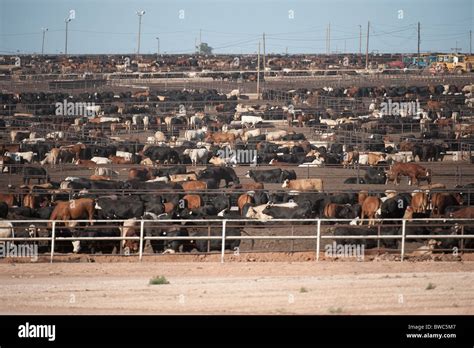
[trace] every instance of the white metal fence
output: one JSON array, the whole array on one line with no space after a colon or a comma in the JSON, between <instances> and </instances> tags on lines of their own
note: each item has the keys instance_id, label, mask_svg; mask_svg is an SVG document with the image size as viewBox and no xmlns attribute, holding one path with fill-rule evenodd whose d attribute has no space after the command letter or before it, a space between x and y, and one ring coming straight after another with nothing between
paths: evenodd
<instances>
[{"instance_id":1,"label":"white metal fence","mask_svg":"<svg viewBox=\"0 0 474 348\"><path fill-rule=\"evenodd\" d=\"M139 224L139 236L101 237L57 237L55 228L60 224L72 221L58 220L51 221L43 220L15 220L9 221L1 220L5 223L26 223L30 224L39 223L43 224L51 223L51 237L18 237L0 238L0 242L33 241L47 241L51 242L50 263L54 258L55 241L79 241L83 240L106 241L114 241L139 240L138 260L143 260L144 241L151 240L221 240L221 263L224 263L225 255L225 240L316 240L316 261L320 261L321 241L327 239L331 240L346 239L356 239L360 240L373 239L379 240L384 239L401 239L400 254L402 262L405 257L405 242L410 239L462 239L474 239L474 235L463 234L464 228L461 229L462 233L453 235L449 234L435 235L413 235L407 234L407 222L423 222L427 223L436 222L441 222L447 226L451 226L455 224L474 226L474 218L422 218L408 220L404 219L382 219L386 222L401 222L402 233L394 235L380 235L380 230L377 235L322 235L321 225L332 222L340 222L345 223L340 225L331 225L337 227L357 227L349 225L350 219L273 219L268 221L274 222L286 222L295 223L291 226L305 226L312 225L316 227L314 235L303 235L299 236L291 235L276 236L272 235L238 236L226 236L226 227L229 222L242 222L241 228L254 227L256 222L263 222L258 220L244 219L195 219L151 220L136 220L135 224ZM163 224L164 226L181 222L192 223L219 223L221 227L221 236L144 236L144 229L146 222L155 225ZM122 226L125 220L92 220L93 223L118 223ZM79 223L90 223L90 220L73 220ZM367 223L367 219L359 221ZM382 225L389 228L389 225ZM249 227L249 223L254 224Z\"/></svg>"}]
</instances>

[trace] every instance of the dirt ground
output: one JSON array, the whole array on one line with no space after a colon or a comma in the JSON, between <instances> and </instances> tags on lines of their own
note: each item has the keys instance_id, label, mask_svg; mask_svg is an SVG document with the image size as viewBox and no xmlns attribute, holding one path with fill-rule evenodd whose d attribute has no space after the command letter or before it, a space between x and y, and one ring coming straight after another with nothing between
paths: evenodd
<instances>
[{"instance_id":1,"label":"dirt ground","mask_svg":"<svg viewBox=\"0 0 474 348\"><path fill-rule=\"evenodd\" d=\"M0 263L0 314L474 314L474 261L444 262L397 262L389 261L367 262L227 262L223 264L216 262L152 262L132 263L128 262L60 263ZM149 285L150 278L164 275L170 284Z\"/></svg>"}]
</instances>

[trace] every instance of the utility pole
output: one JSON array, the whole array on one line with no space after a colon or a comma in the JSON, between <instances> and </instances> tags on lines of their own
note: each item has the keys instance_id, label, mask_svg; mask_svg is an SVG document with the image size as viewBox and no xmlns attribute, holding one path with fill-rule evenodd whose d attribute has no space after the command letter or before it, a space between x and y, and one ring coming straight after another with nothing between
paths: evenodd
<instances>
[{"instance_id":1,"label":"utility pole","mask_svg":"<svg viewBox=\"0 0 474 348\"><path fill-rule=\"evenodd\" d=\"M45 39L45 35L48 30L48 28L41 28L42 30L42 45L41 54L44 55L44 47Z\"/></svg>"},{"instance_id":2,"label":"utility pole","mask_svg":"<svg viewBox=\"0 0 474 348\"><path fill-rule=\"evenodd\" d=\"M201 54L202 37L202 29L200 29L199 34L199 52L197 53Z\"/></svg>"},{"instance_id":3,"label":"utility pole","mask_svg":"<svg viewBox=\"0 0 474 348\"><path fill-rule=\"evenodd\" d=\"M418 63L417 66L419 66L420 62L420 22L418 22L418 40L417 49L417 53L418 61L417 59Z\"/></svg>"},{"instance_id":4,"label":"utility pole","mask_svg":"<svg viewBox=\"0 0 474 348\"><path fill-rule=\"evenodd\" d=\"M141 10L143 11L137 11L136 14L138 15L139 19L138 37L137 55L137 57L140 53L140 47L141 33L141 29L142 17L145 13L145 11Z\"/></svg>"},{"instance_id":5,"label":"utility pole","mask_svg":"<svg viewBox=\"0 0 474 348\"><path fill-rule=\"evenodd\" d=\"M65 34L65 50L64 54L67 56L68 38L68 25L74 18L75 20L75 11L70 9L68 17L65 18L65 23L66 27Z\"/></svg>"},{"instance_id":6,"label":"utility pole","mask_svg":"<svg viewBox=\"0 0 474 348\"><path fill-rule=\"evenodd\" d=\"M470 55L472 55L472 30L470 30L469 33L469 43L470 51Z\"/></svg>"},{"instance_id":7,"label":"utility pole","mask_svg":"<svg viewBox=\"0 0 474 348\"><path fill-rule=\"evenodd\" d=\"M360 36L359 34L359 55L360 57L362 53L361 48L362 50L362 25L359 25L359 30L360 28L359 32Z\"/></svg>"},{"instance_id":8,"label":"utility pole","mask_svg":"<svg viewBox=\"0 0 474 348\"><path fill-rule=\"evenodd\" d=\"M328 31L328 54L331 54L331 25L329 22Z\"/></svg>"},{"instance_id":9,"label":"utility pole","mask_svg":"<svg viewBox=\"0 0 474 348\"><path fill-rule=\"evenodd\" d=\"M326 55L328 55L328 26L326 29Z\"/></svg>"},{"instance_id":10,"label":"utility pole","mask_svg":"<svg viewBox=\"0 0 474 348\"><path fill-rule=\"evenodd\" d=\"M368 21L367 29L366 46L366 70L368 69L369 57L369 37L370 25L370 21Z\"/></svg>"},{"instance_id":11,"label":"utility pole","mask_svg":"<svg viewBox=\"0 0 474 348\"><path fill-rule=\"evenodd\" d=\"M459 53L460 52L462 48L458 47L458 42L456 39L456 43L455 48L451 48L451 50L453 50L455 54Z\"/></svg>"},{"instance_id":12,"label":"utility pole","mask_svg":"<svg viewBox=\"0 0 474 348\"><path fill-rule=\"evenodd\" d=\"M257 100L260 100L260 42L259 40L258 47L258 51L257 68Z\"/></svg>"},{"instance_id":13,"label":"utility pole","mask_svg":"<svg viewBox=\"0 0 474 348\"><path fill-rule=\"evenodd\" d=\"M265 39L265 33L263 33L263 72L264 74L263 74L265 77L265 74L266 68L265 70L266 64L266 56Z\"/></svg>"}]
</instances>

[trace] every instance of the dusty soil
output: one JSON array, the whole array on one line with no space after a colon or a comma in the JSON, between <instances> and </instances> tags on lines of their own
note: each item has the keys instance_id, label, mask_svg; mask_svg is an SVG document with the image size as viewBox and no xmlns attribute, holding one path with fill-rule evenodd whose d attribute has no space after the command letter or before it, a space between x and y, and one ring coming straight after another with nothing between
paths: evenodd
<instances>
[{"instance_id":1,"label":"dusty soil","mask_svg":"<svg viewBox=\"0 0 474 348\"><path fill-rule=\"evenodd\" d=\"M222 264L215 262L153 262L131 263L127 262L99 263L0 263L0 314L276 314L474 314L474 261L446 262L393 262L384 260L376 262L229 262ZM163 274L170 283L165 285L149 285L149 279Z\"/></svg>"}]
</instances>

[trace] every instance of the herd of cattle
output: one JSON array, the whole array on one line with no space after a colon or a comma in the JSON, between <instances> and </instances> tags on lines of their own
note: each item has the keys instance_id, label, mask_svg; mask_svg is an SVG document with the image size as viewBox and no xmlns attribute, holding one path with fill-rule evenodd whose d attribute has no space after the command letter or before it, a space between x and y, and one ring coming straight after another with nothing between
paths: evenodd
<instances>
[{"instance_id":1,"label":"herd of cattle","mask_svg":"<svg viewBox=\"0 0 474 348\"><path fill-rule=\"evenodd\" d=\"M257 60L256 55L202 55L198 56L194 55L144 55L138 59L134 57L119 55L97 55L89 56L85 55L64 57L56 55L52 56L34 55L21 55L20 65L16 56L0 56L0 67L4 66L3 72L12 72L22 74L85 74L132 72L164 72L197 71L256 70ZM345 59L347 67L364 67L359 55L347 54L343 56L334 54L329 56L313 55L267 55L266 60L266 68L277 71L285 69L299 70L314 69L342 68ZM399 55L386 54L371 56L371 63L386 63L387 61L400 59Z\"/></svg>"},{"instance_id":2,"label":"herd of cattle","mask_svg":"<svg viewBox=\"0 0 474 348\"><path fill-rule=\"evenodd\" d=\"M398 218L406 219L436 217L466 219L474 217L474 183L446 191L442 185L431 183L432 172L416 163L396 163L388 169L367 166L364 178L367 182L383 184L388 180L398 181L401 176L407 176L413 184L426 179L427 185L418 187L410 192L387 190L383 193L372 193L368 191L350 191L343 193L329 193L324 190L324 178L297 178L296 171L287 166L270 169L257 169L250 167L243 184L232 166L212 165L198 171L196 167L180 164L165 166L156 164L163 158L172 159L172 155L163 156L163 150L175 151L176 160L187 151L178 152L166 147L152 146L130 155L139 157L146 156L156 162L149 166L130 166L126 180L118 180L119 173L112 168L101 165L97 158L81 159L92 147L81 144L59 147L59 154L68 152L76 160L77 166L91 169L91 177L67 177L61 182L51 181L44 167L22 166L25 178L45 180L40 184L25 184L17 187L15 193L0 194L0 210L2 218L14 221L2 221L2 237L21 236L51 236L53 220L63 220L67 222L56 224L56 236L83 237L136 237L140 235L140 220L146 220L144 236L165 237L170 239L150 241L154 252L172 252L196 250L201 251L220 249L220 242L214 239L210 243L201 239L190 241L171 239L177 236L218 236L221 232L221 223L204 222L209 219L243 219L247 221L234 223L225 231L228 236L241 235L247 227L264 223L271 224L273 219L310 219L315 218L348 219L337 224L333 231L334 235L377 234L377 226L382 225L381 234L401 234L401 227L385 219ZM66 245L58 243L56 247L64 251L111 252L122 246L131 252L138 252L138 240L106 242L77 240ZM409 223L408 234L447 234L474 234L474 226L460 222L448 227L431 227L419 222ZM445 248L459 246L459 240L443 240L436 245ZM193 219L203 220L203 226L199 223L175 222L163 224L163 220L172 219L188 220ZM109 223L92 223L96 220L126 220L115 228ZM42 224L17 223L13 220L50 220ZM397 247L397 240L382 240L382 246ZM239 245L240 240L229 240L225 247L232 249ZM127 152L114 150L113 159ZM281 189L268 189L275 184L281 184ZM373 241L367 241L367 247L374 246ZM87 223L77 223L81 219L90 221ZM463 247L472 247L468 240Z\"/></svg>"},{"instance_id":3,"label":"herd of cattle","mask_svg":"<svg viewBox=\"0 0 474 348\"><path fill-rule=\"evenodd\" d=\"M204 251L220 249L220 241L172 239L178 236L220 236L222 223L204 220L243 219L229 225L226 231L227 237L248 233L251 226L262 224L282 224L274 219L345 219L330 228L335 235L397 234L401 234L400 224L386 219L408 219L407 234L441 234L474 234L474 226L465 221L443 227L434 227L411 219L429 217L469 219L474 217L474 183L448 189L432 180L437 174L420 162L441 162L448 151L456 150L460 142L471 143L474 127L460 114L472 101L474 85L395 88L370 87L306 89L291 91L292 102L300 109L268 104L249 105L243 103L238 93L223 94L216 91L145 91L134 93L96 93L79 95L34 93L0 94L0 104L13 106L19 112L24 104L42 104L41 115L51 115L54 103L65 99L75 101L97 101L104 105L92 116L47 118L53 122L45 126L45 121L29 128L19 126L15 118L0 119L0 133L10 136L1 143L0 169L3 177L20 179L0 194L1 238L51 236L55 220L63 221L54 225L56 236L83 237L138 237L143 224L144 236L168 238L149 242L155 252ZM379 185L384 189L372 191L368 188L335 193L325 190L326 177L298 177L296 168L312 169L333 166L335 171L358 167L363 169L360 175L341 179L340 185ZM57 243L56 248L66 252L109 252L122 249L137 252L140 245L136 239L120 241L76 240L72 243ZM425 110L416 115L382 115L379 109L384 98L420 99ZM347 111L342 113L318 105L317 97L322 95L337 98L368 98L370 105L364 112ZM204 103L171 113L158 113L156 108L137 108L138 103L158 103L165 100L212 102L213 110L205 109ZM350 129L368 135L364 147L338 142L337 131ZM393 130L410 123L420 123L420 136L392 137ZM325 125L317 142L308 136L307 125ZM444 249L461 246L458 239L442 239L435 244ZM278 110L288 120L284 124L266 121ZM407 178L409 185L417 187L407 192L397 189L403 178ZM54 179L58 167L69 169L70 176ZM397 247L398 240L382 239L381 246ZM240 240L227 240L226 248L232 249L239 245ZM125 220L120 226L93 220ZM132 129L146 136L146 140L133 139ZM19 223L14 220L45 220L44 223ZM454 143L440 142L441 136L458 141ZM363 241L369 247L376 246L377 240ZM237 175L243 165L248 169L245 175ZM462 246L473 247L471 238ZM181 132L170 131L178 124ZM195 218L204 222L186 222ZM86 171L88 175L72 176ZM165 222L172 219L184 222Z\"/></svg>"}]
</instances>

